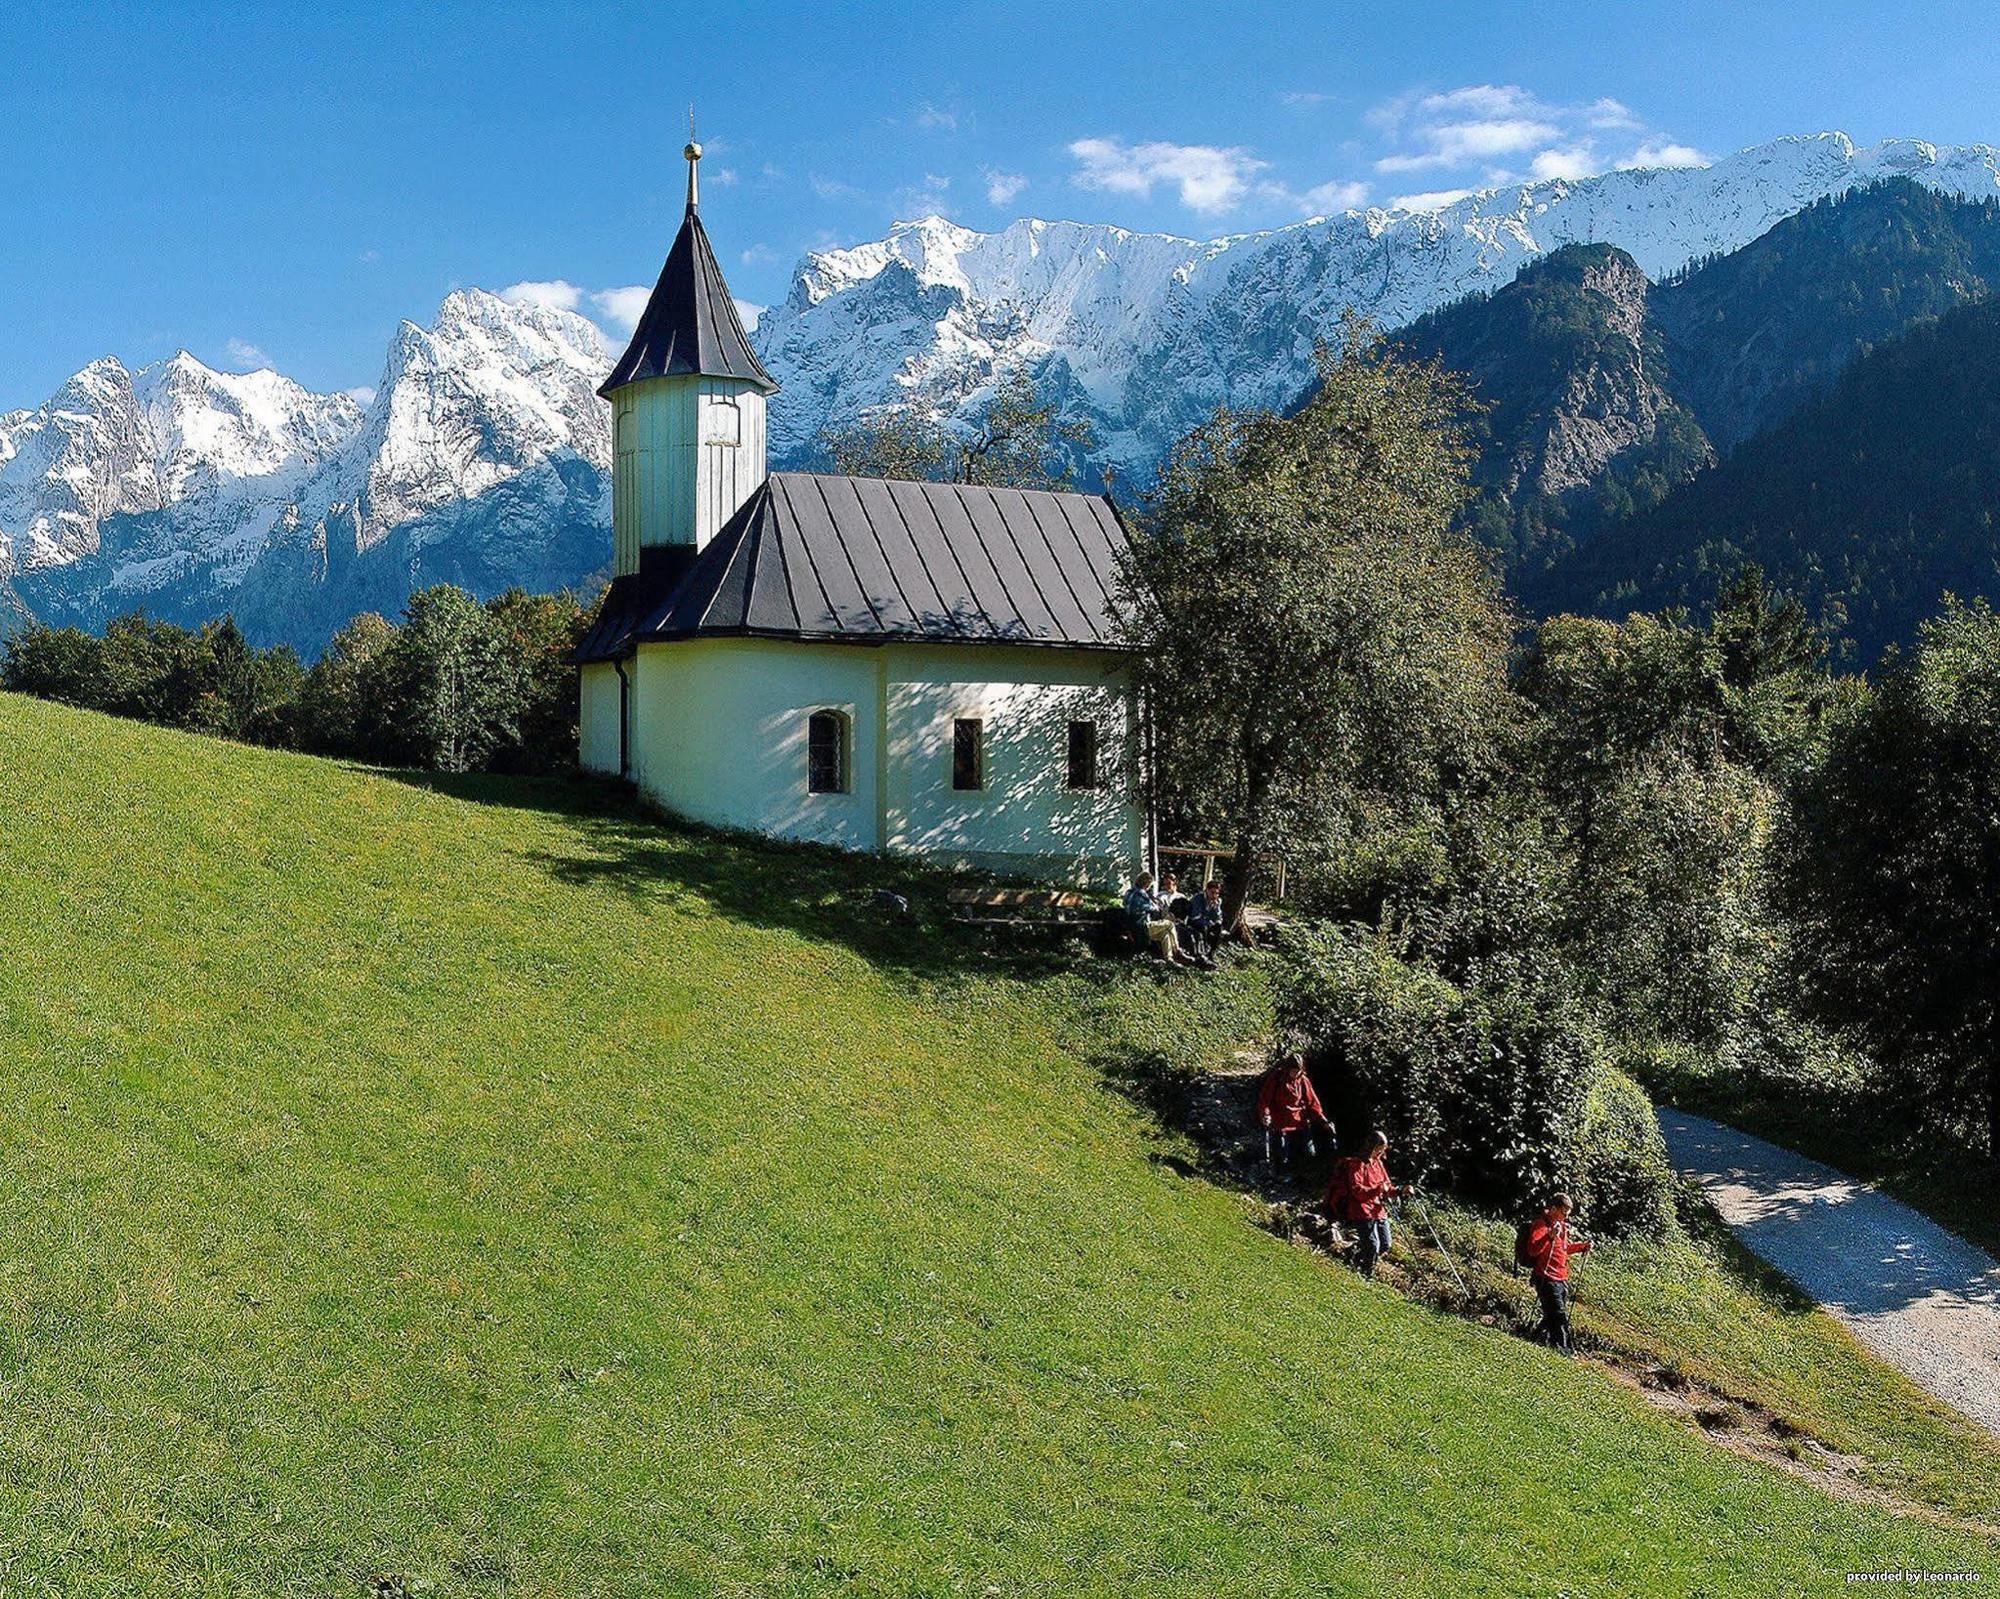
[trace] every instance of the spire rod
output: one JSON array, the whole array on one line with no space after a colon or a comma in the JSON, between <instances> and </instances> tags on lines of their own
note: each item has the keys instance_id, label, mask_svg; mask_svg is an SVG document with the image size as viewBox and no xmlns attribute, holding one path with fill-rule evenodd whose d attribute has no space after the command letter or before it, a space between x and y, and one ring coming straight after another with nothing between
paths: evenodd
<instances>
[{"instance_id":1,"label":"spire rod","mask_svg":"<svg viewBox=\"0 0 2000 1599\"><path fill-rule=\"evenodd\" d=\"M697 164L702 154L702 148L695 138L695 123L694 106L690 104L688 110L689 139L683 152L688 164L687 208L690 214L696 211L698 203Z\"/></svg>"}]
</instances>

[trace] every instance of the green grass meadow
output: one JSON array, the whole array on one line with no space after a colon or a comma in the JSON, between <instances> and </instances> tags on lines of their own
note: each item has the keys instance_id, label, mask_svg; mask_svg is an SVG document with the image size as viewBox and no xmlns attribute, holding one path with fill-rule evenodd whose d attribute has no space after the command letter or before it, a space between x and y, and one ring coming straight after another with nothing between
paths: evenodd
<instances>
[{"instance_id":1,"label":"green grass meadow","mask_svg":"<svg viewBox=\"0 0 2000 1599\"><path fill-rule=\"evenodd\" d=\"M1085 976L984 958L929 922L885 920L866 900L897 869L656 827L589 786L492 780L443 786L174 734L0 696L0 1403L0 1595L304 1594L577 1595L1767 1595L1842 1592L1850 1569L1973 1567L2000 1581L2000 1544L1843 1500L1717 1449L1588 1367L1404 1301L1250 1225L1244 1199L1169 1162L1146 1111L1108 1085L1080 1018L1192 992L1107 961Z\"/></svg>"}]
</instances>

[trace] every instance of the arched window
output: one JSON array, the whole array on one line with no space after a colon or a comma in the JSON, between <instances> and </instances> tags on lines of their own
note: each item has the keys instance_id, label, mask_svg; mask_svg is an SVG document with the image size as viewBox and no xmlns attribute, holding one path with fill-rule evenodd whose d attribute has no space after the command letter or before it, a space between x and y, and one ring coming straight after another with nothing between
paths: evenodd
<instances>
[{"instance_id":1,"label":"arched window","mask_svg":"<svg viewBox=\"0 0 2000 1599\"><path fill-rule=\"evenodd\" d=\"M741 441L741 412L737 401L731 396L716 395L706 397L701 410L702 444L738 446Z\"/></svg>"},{"instance_id":2,"label":"arched window","mask_svg":"<svg viewBox=\"0 0 2000 1599\"><path fill-rule=\"evenodd\" d=\"M810 714L808 725L808 786L811 793L844 793L849 791L849 719L839 711L821 710Z\"/></svg>"}]
</instances>

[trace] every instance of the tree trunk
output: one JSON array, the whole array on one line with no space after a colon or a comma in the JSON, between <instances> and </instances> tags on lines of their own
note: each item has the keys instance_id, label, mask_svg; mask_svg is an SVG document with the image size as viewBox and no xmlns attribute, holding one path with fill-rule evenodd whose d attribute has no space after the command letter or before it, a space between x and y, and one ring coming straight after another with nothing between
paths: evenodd
<instances>
[{"instance_id":1,"label":"tree trunk","mask_svg":"<svg viewBox=\"0 0 2000 1599\"><path fill-rule=\"evenodd\" d=\"M1246 834L1238 837L1235 854L1228 860L1224 875L1224 925L1229 935L1245 943L1252 942L1247 916L1250 892L1258 857L1256 841Z\"/></svg>"},{"instance_id":2,"label":"tree trunk","mask_svg":"<svg viewBox=\"0 0 2000 1599\"><path fill-rule=\"evenodd\" d=\"M1994 1167L2000 1170L2000 1020L1996 1020L1987 1027L1987 1062L1986 1073L1988 1128L1988 1161Z\"/></svg>"}]
</instances>

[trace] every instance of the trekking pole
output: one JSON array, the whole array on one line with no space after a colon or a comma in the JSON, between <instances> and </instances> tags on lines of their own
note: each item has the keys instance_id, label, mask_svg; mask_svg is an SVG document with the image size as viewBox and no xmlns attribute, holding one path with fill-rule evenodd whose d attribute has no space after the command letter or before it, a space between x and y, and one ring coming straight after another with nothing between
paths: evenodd
<instances>
[{"instance_id":1,"label":"trekking pole","mask_svg":"<svg viewBox=\"0 0 2000 1599\"><path fill-rule=\"evenodd\" d=\"M1442 1242L1430 1210L1420 1194L1413 1192L1412 1197L1422 1213L1427 1228L1440 1255L1444 1259L1464 1297L1469 1301L1471 1296L1469 1288Z\"/></svg>"}]
</instances>

